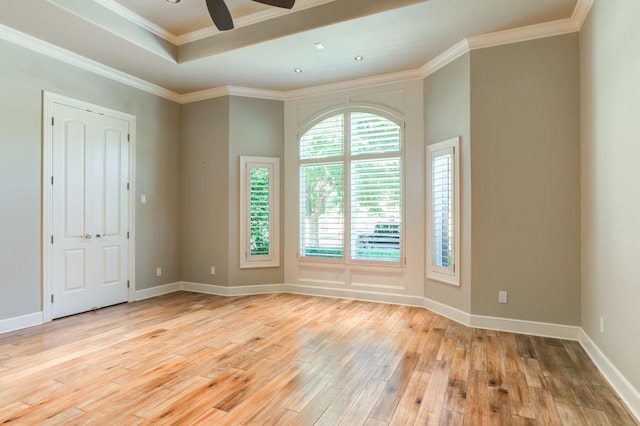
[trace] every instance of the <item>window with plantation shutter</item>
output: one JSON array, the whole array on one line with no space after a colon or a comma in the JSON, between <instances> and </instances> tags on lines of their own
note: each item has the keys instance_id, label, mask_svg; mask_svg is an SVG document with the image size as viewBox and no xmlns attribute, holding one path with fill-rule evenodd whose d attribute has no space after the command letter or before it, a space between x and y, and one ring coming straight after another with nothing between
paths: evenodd
<instances>
[{"instance_id":1,"label":"window with plantation shutter","mask_svg":"<svg viewBox=\"0 0 640 426\"><path fill-rule=\"evenodd\" d=\"M240 264L241 268L279 266L279 231L278 227L279 219L278 211L279 203L279 159L268 157L254 157L240 156L240 185L241 189L240 204Z\"/></svg>"},{"instance_id":2,"label":"window with plantation shutter","mask_svg":"<svg viewBox=\"0 0 640 426\"><path fill-rule=\"evenodd\" d=\"M304 133L300 140L300 258L313 259L329 259L351 262L389 262L399 264L402 258L402 136L401 127L396 121L369 111L346 110L320 121Z\"/></svg>"},{"instance_id":3,"label":"window with plantation shutter","mask_svg":"<svg viewBox=\"0 0 640 426\"><path fill-rule=\"evenodd\" d=\"M427 146L427 272L427 277L436 280L452 284L459 285L459 272L457 267L459 255L459 228L458 201L459 197L458 170L458 149L459 139L458 137Z\"/></svg>"}]
</instances>

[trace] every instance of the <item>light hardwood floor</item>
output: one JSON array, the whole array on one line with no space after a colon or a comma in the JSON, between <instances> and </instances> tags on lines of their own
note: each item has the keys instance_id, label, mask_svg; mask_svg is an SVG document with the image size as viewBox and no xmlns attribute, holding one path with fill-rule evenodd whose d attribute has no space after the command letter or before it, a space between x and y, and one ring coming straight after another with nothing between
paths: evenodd
<instances>
[{"instance_id":1,"label":"light hardwood floor","mask_svg":"<svg viewBox=\"0 0 640 426\"><path fill-rule=\"evenodd\" d=\"M423 309L355 301L284 294L230 298L182 292L132 304L126 304L58 320L46 325L0 335L0 424L127 425L131 424L282 425L399 425L422 424L463 425L633 425L637 424L578 343L468 328Z\"/></svg>"}]
</instances>

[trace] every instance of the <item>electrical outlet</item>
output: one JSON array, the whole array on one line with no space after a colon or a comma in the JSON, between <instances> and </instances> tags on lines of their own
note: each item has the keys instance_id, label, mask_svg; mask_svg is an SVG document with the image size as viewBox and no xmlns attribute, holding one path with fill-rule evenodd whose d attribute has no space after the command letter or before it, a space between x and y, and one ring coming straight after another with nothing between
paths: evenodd
<instances>
[{"instance_id":1,"label":"electrical outlet","mask_svg":"<svg viewBox=\"0 0 640 426\"><path fill-rule=\"evenodd\" d=\"M602 316L600 316L599 329L600 327L600 333L604 333L604 317Z\"/></svg>"},{"instance_id":2,"label":"electrical outlet","mask_svg":"<svg viewBox=\"0 0 640 426\"><path fill-rule=\"evenodd\" d=\"M216 271L215 266L211 266L210 270L210 274L213 275L217 274L216 273Z\"/></svg>"},{"instance_id":3,"label":"electrical outlet","mask_svg":"<svg viewBox=\"0 0 640 426\"><path fill-rule=\"evenodd\" d=\"M157 267L156 270L156 276L159 277L162 275L162 271L161 267Z\"/></svg>"},{"instance_id":4,"label":"electrical outlet","mask_svg":"<svg viewBox=\"0 0 640 426\"><path fill-rule=\"evenodd\" d=\"M508 296L507 291L499 291L498 299L499 303L504 304L508 303Z\"/></svg>"}]
</instances>

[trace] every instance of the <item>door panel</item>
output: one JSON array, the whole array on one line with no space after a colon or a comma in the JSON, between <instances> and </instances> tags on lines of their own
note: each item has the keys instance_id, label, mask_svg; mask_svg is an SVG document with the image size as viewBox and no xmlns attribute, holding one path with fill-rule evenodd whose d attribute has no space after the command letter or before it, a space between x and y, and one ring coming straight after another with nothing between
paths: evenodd
<instances>
[{"instance_id":1,"label":"door panel","mask_svg":"<svg viewBox=\"0 0 640 426\"><path fill-rule=\"evenodd\" d=\"M52 145L52 167L54 182L52 189L52 226L54 241L52 249L52 286L54 297L52 308L53 318L64 316L127 301L128 247L127 235L128 219L128 125L128 121L55 103L53 110L55 120Z\"/></svg>"},{"instance_id":2,"label":"door panel","mask_svg":"<svg viewBox=\"0 0 640 426\"><path fill-rule=\"evenodd\" d=\"M85 191L85 184L86 178L85 174L86 138L85 124L80 121L65 121L62 135L62 145L57 149L64 149L60 153L60 159L62 163L59 167L62 171L65 179L64 186L59 189L56 194L61 196L64 201L64 231L65 238L82 238L85 234L85 218L86 214Z\"/></svg>"},{"instance_id":3,"label":"door panel","mask_svg":"<svg viewBox=\"0 0 640 426\"><path fill-rule=\"evenodd\" d=\"M129 163L128 122L110 117L105 117L100 132L100 150L98 154L99 171L96 175L97 183L96 193L95 226L101 236L95 240L98 251L99 265L96 280L96 307L103 307L127 301L128 249L128 241L127 237L129 200L127 188Z\"/></svg>"}]
</instances>

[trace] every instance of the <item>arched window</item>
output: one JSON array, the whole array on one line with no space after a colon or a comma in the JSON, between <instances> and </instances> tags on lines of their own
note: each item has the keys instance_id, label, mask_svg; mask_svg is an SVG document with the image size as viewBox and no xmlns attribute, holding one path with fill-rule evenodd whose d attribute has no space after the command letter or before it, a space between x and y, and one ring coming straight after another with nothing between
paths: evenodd
<instances>
[{"instance_id":1,"label":"arched window","mask_svg":"<svg viewBox=\"0 0 640 426\"><path fill-rule=\"evenodd\" d=\"M299 140L300 220L300 258L313 259L339 259L347 261L382 262L401 263L403 249L402 226L403 213L402 144L402 127L398 121L369 110L343 110L321 120L306 131Z\"/></svg>"}]
</instances>

